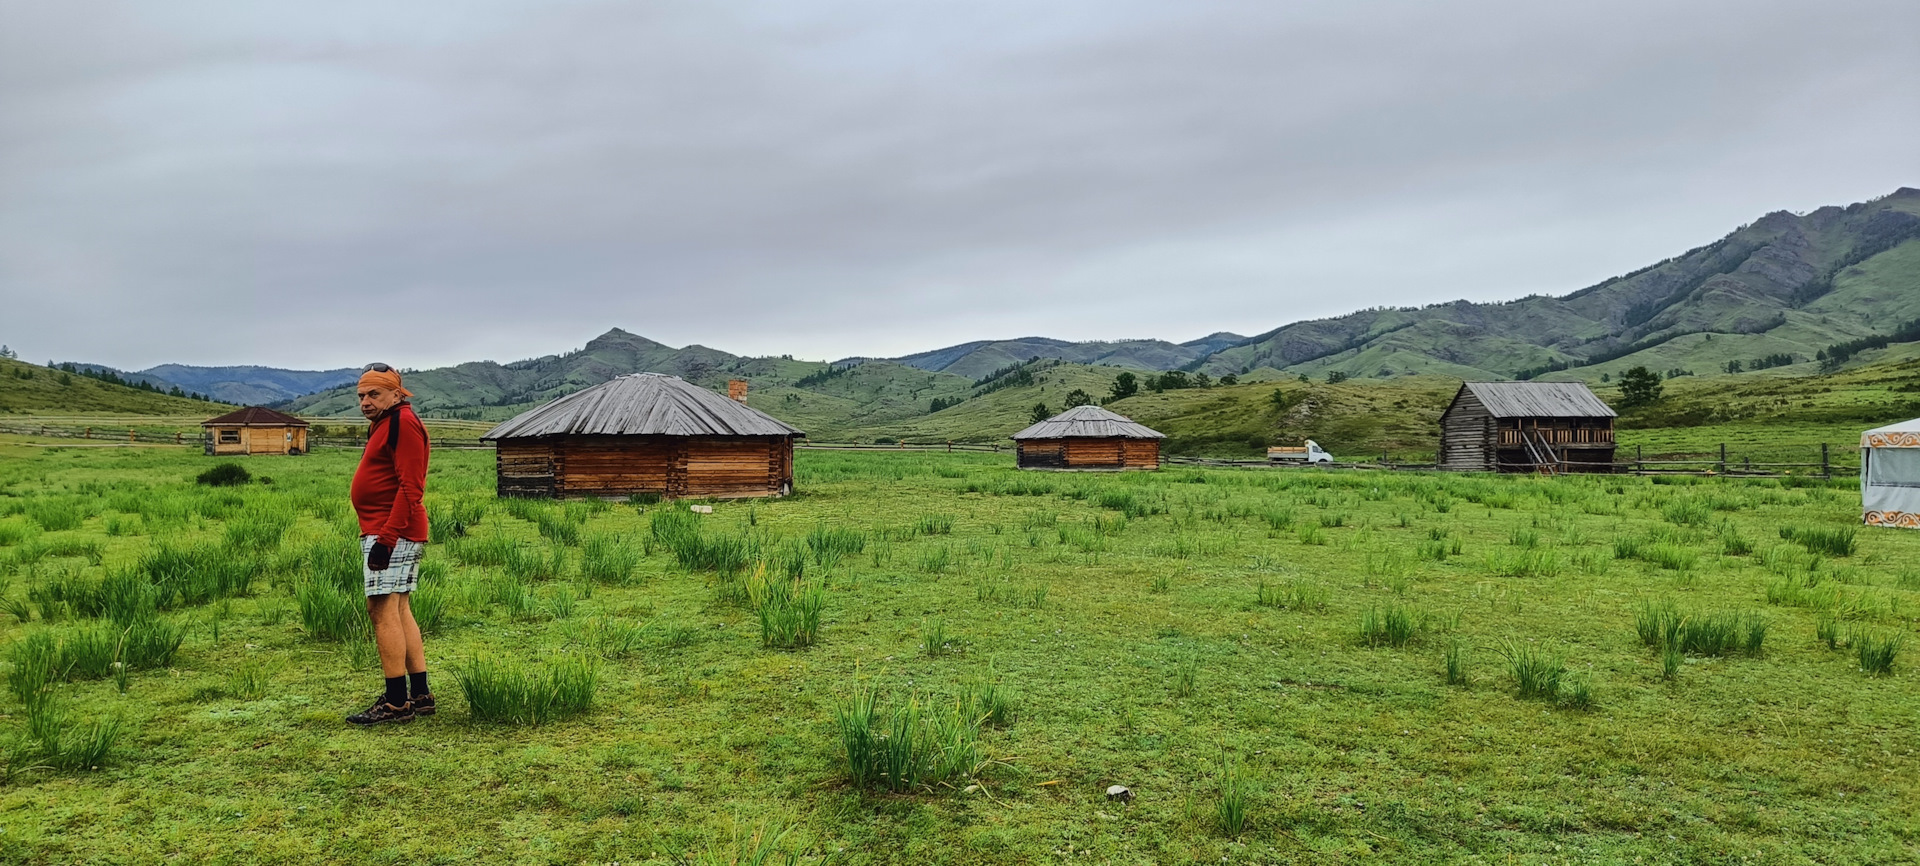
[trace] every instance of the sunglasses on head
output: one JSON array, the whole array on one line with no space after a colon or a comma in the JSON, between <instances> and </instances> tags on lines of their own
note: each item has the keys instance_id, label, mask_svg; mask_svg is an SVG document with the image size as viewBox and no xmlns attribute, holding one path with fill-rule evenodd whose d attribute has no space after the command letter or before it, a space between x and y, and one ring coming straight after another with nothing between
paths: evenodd
<instances>
[{"instance_id":1,"label":"sunglasses on head","mask_svg":"<svg viewBox=\"0 0 1920 866\"><path fill-rule=\"evenodd\" d=\"M368 364L363 367L363 372L376 372L385 373L392 372L393 368L386 364L377 362Z\"/></svg>"}]
</instances>

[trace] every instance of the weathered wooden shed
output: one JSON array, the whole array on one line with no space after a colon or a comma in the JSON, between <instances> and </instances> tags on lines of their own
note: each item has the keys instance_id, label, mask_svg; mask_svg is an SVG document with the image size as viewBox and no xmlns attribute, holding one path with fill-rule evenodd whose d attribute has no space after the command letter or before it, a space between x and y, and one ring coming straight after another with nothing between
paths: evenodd
<instances>
[{"instance_id":1,"label":"weathered wooden shed","mask_svg":"<svg viewBox=\"0 0 1920 866\"><path fill-rule=\"evenodd\" d=\"M612 498L654 493L669 498L728 498L783 495L792 490L794 441L805 433L739 401L665 374L640 373L623 376L559 399L496 426L481 438L497 443L497 494L503 497L572 498Z\"/></svg>"},{"instance_id":2,"label":"weathered wooden shed","mask_svg":"<svg viewBox=\"0 0 1920 866\"><path fill-rule=\"evenodd\" d=\"M1612 472L1615 443L1613 425L1616 413L1582 383L1542 383L1538 382L1472 383L1464 383L1442 416L1438 466L1445 470L1480 471Z\"/></svg>"},{"instance_id":3,"label":"weathered wooden shed","mask_svg":"<svg viewBox=\"0 0 1920 866\"><path fill-rule=\"evenodd\" d=\"M209 455L298 455L306 452L309 423L296 417L263 407L246 407L203 422L204 452Z\"/></svg>"},{"instance_id":4,"label":"weathered wooden shed","mask_svg":"<svg viewBox=\"0 0 1920 866\"><path fill-rule=\"evenodd\" d=\"M1024 469L1080 470L1158 469L1160 464L1160 441L1165 435L1099 406L1083 405L1068 410L1031 426L1013 435L1017 449L1017 465Z\"/></svg>"}]
</instances>

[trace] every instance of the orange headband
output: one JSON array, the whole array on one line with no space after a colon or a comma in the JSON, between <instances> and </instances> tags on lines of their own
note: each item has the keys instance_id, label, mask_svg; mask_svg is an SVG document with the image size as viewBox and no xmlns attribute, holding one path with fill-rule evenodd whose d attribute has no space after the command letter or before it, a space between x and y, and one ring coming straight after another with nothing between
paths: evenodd
<instances>
[{"instance_id":1,"label":"orange headband","mask_svg":"<svg viewBox=\"0 0 1920 866\"><path fill-rule=\"evenodd\" d=\"M403 387L401 377L397 371L382 372L378 371L365 371L359 379L359 388L363 390L371 385L397 392L403 398L412 397L412 393Z\"/></svg>"}]
</instances>

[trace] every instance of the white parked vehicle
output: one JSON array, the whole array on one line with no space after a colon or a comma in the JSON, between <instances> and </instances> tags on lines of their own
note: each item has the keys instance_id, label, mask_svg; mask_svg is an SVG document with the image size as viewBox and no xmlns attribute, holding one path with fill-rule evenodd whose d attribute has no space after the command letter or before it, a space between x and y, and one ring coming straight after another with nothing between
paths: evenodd
<instances>
[{"instance_id":1,"label":"white parked vehicle","mask_svg":"<svg viewBox=\"0 0 1920 866\"><path fill-rule=\"evenodd\" d=\"M1306 440L1304 447L1270 447L1267 452L1269 463L1332 463L1335 459L1312 440Z\"/></svg>"}]
</instances>

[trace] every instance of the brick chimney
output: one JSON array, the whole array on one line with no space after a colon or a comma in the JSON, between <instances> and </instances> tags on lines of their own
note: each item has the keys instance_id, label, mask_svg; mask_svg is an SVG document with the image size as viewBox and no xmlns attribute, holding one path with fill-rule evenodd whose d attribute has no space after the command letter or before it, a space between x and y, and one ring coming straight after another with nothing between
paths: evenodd
<instances>
[{"instance_id":1,"label":"brick chimney","mask_svg":"<svg viewBox=\"0 0 1920 866\"><path fill-rule=\"evenodd\" d=\"M735 401L743 403L745 402L748 389L748 381L739 379L733 379L728 382L728 396Z\"/></svg>"}]
</instances>

